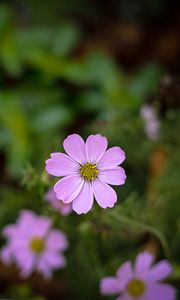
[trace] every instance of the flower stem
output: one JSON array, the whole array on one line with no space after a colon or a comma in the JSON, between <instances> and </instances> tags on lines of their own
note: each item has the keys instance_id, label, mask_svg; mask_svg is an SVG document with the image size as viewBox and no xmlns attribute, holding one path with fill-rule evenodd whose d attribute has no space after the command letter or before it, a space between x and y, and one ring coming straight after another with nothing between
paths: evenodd
<instances>
[{"instance_id":1,"label":"flower stem","mask_svg":"<svg viewBox=\"0 0 180 300\"><path fill-rule=\"evenodd\" d=\"M162 233L156 228L155 228L152 226L136 220L133 220L133 219L126 216L119 215L113 212L109 215L111 216L115 219L129 226L130 227L134 227L142 229L140 230L145 230L149 232L155 236L159 240L161 244L165 254L167 258L171 261L173 261L173 258L170 250L169 245L166 239Z\"/></svg>"}]
</instances>

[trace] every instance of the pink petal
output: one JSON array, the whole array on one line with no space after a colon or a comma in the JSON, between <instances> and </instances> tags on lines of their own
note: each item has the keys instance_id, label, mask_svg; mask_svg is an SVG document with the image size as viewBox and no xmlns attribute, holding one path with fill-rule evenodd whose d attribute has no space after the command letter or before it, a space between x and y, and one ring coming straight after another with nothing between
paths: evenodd
<instances>
[{"instance_id":1,"label":"pink petal","mask_svg":"<svg viewBox=\"0 0 180 300\"><path fill-rule=\"evenodd\" d=\"M107 169L114 169L112 168L116 167L122 163L125 159L125 152L119 147L112 147L106 151L101 159L98 164L98 168L102 170Z\"/></svg>"},{"instance_id":2,"label":"pink petal","mask_svg":"<svg viewBox=\"0 0 180 300\"><path fill-rule=\"evenodd\" d=\"M52 269L62 268L66 266L66 262L65 258L62 254L54 253L48 251L44 253L43 254L40 258L41 261L42 259L45 263L46 264Z\"/></svg>"},{"instance_id":3,"label":"pink petal","mask_svg":"<svg viewBox=\"0 0 180 300\"><path fill-rule=\"evenodd\" d=\"M14 253L17 266L20 268L20 273L23 278L27 277L33 272L35 265L35 255L32 253L23 249L24 250L18 253Z\"/></svg>"},{"instance_id":4,"label":"pink petal","mask_svg":"<svg viewBox=\"0 0 180 300\"><path fill-rule=\"evenodd\" d=\"M11 247L13 251L21 251L22 249L27 247L27 243L29 243L29 237L27 234L27 238L23 232L23 236L21 236L21 232L20 231L19 236L12 237L14 238L12 239L11 240Z\"/></svg>"},{"instance_id":5,"label":"pink petal","mask_svg":"<svg viewBox=\"0 0 180 300\"><path fill-rule=\"evenodd\" d=\"M106 207L112 208L117 201L117 197L116 193L109 185L102 181L98 179L97 179L93 181L92 184L93 189L96 200L101 207L104 208L108 208Z\"/></svg>"},{"instance_id":6,"label":"pink petal","mask_svg":"<svg viewBox=\"0 0 180 300\"><path fill-rule=\"evenodd\" d=\"M17 225L9 225L5 226L2 232L3 235L9 238L11 238L16 234L18 229L17 230Z\"/></svg>"},{"instance_id":7,"label":"pink petal","mask_svg":"<svg viewBox=\"0 0 180 300\"><path fill-rule=\"evenodd\" d=\"M12 249L10 245L8 245L4 246L1 250L0 255L1 260L6 264L11 264L13 261L13 253Z\"/></svg>"},{"instance_id":8,"label":"pink petal","mask_svg":"<svg viewBox=\"0 0 180 300\"><path fill-rule=\"evenodd\" d=\"M120 267L117 271L116 275L118 276L119 280L119 285L121 286L121 290L123 290L126 286L130 279L131 280L133 276L133 273L132 266L131 262L128 261L126 262L120 266Z\"/></svg>"},{"instance_id":9,"label":"pink petal","mask_svg":"<svg viewBox=\"0 0 180 300\"><path fill-rule=\"evenodd\" d=\"M34 236L35 228L34 224L28 227L27 226L23 228L19 226L19 227L15 235L13 236L11 240L14 243L12 244L20 247L28 243L26 242L33 237L31 236ZM31 228L31 230L28 229Z\"/></svg>"},{"instance_id":10,"label":"pink petal","mask_svg":"<svg viewBox=\"0 0 180 300\"><path fill-rule=\"evenodd\" d=\"M71 202L70 204L64 204L63 201L59 200L58 203L59 201L58 205L58 209L61 214L61 215L65 216L69 215L72 211L72 206Z\"/></svg>"},{"instance_id":11,"label":"pink petal","mask_svg":"<svg viewBox=\"0 0 180 300\"><path fill-rule=\"evenodd\" d=\"M19 225L18 232L16 235L16 238L18 242L25 242L34 237L44 237L49 229L51 227L52 223L50 218L43 217L39 217L39 216L35 214L30 211L23 211L23 214L22 212L18 221Z\"/></svg>"},{"instance_id":12,"label":"pink petal","mask_svg":"<svg viewBox=\"0 0 180 300\"><path fill-rule=\"evenodd\" d=\"M40 258L38 262L37 260L36 269L36 270L40 272L40 273L44 275L45 278L50 279L52 276L52 269L46 261L46 260L41 258L41 260Z\"/></svg>"},{"instance_id":13,"label":"pink petal","mask_svg":"<svg viewBox=\"0 0 180 300\"><path fill-rule=\"evenodd\" d=\"M54 187L54 190L58 199L62 200L65 203L69 203L71 202L77 197L81 190L83 186L84 182L83 178L80 177L80 176L72 175L74 176L69 176L65 177L58 181Z\"/></svg>"},{"instance_id":14,"label":"pink petal","mask_svg":"<svg viewBox=\"0 0 180 300\"><path fill-rule=\"evenodd\" d=\"M167 284L152 283L148 285L148 296L147 294L148 300L175 300L176 298L176 289L172 286L168 284ZM144 297L144 300L147 299L147 298Z\"/></svg>"},{"instance_id":15,"label":"pink petal","mask_svg":"<svg viewBox=\"0 0 180 300\"><path fill-rule=\"evenodd\" d=\"M120 167L115 167L117 168L106 170L101 170L98 175L98 178L105 182L109 184L116 185L123 185L125 183L126 177L124 169Z\"/></svg>"},{"instance_id":16,"label":"pink petal","mask_svg":"<svg viewBox=\"0 0 180 300\"><path fill-rule=\"evenodd\" d=\"M20 274L22 278L25 278L29 276L34 270L34 261L32 261L29 259L28 259L25 264L21 265L20 270Z\"/></svg>"},{"instance_id":17,"label":"pink petal","mask_svg":"<svg viewBox=\"0 0 180 300\"><path fill-rule=\"evenodd\" d=\"M140 112L141 117L146 121L147 121L151 120L156 119L157 115L156 117L156 112L154 108L155 107L153 107L150 105L148 104L146 104L142 106Z\"/></svg>"},{"instance_id":18,"label":"pink petal","mask_svg":"<svg viewBox=\"0 0 180 300\"><path fill-rule=\"evenodd\" d=\"M67 238L65 234L59 230L52 230L49 234L46 240L46 244L48 249L51 251L56 251L58 250L63 251L67 249L68 247L68 243Z\"/></svg>"},{"instance_id":19,"label":"pink petal","mask_svg":"<svg viewBox=\"0 0 180 300\"><path fill-rule=\"evenodd\" d=\"M148 281L156 281L165 279L171 274L172 270L172 268L170 264L165 260L163 261L161 261L151 268L148 273L147 278Z\"/></svg>"},{"instance_id":20,"label":"pink petal","mask_svg":"<svg viewBox=\"0 0 180 300\"><path fill-rule=\"evenodd\" d=\"M57 193L55 193L53 188L52 188L46 193L45 198L50 204L54 209L58 210L61 215L65 216L69 215L72 211L72 205L70 204L64 204L62 200L57 199L56 194Z\"/></svg>"},{"instance_id":21,"label":"pink petal","mask_svg":"<svg viewBox=\"0 0 180 300\"><path fill-rule=\"evenodd\" d=\"M17 264L23 267L26 263L27 259L30 264L31 261L32 265L34 261L36 256L31 250L26 247L27 248L22 248L21 251L15 251L15 250L14 248L14 253L13 253Z\"/></svg>"},{"instance_id":22,"label":"pink petal","mask_svg":"<svg viewBox=\"0 0 180 300\"><path fill-rule=\"evenodd\" d=\"M108 143L106 138L102 136L99 134L95 135L91 135L87 138L86 145L86 153L88 162L93 163L91 164L99 163L97 162L101 159L105 152L107 148Z\"/></svg>"},{"instance_id":23,"label":"pink petal","mask_svg":"<svg viewBox=\"0 0 180 300\"><path fill-rule=\"evenodd\" d=\"M72 175L78 173L79 167L79 165L71 158L65 154L61 153L52 153L50 159L46 160L46 171L50 174L54 176L63 176Z\"/></svg>"},{"instance_id":24,"label":"pink petal","mask_svg":"<svg viewBox=\"0 0 180 300\"><path fill-rule=\"evenodd\" d=\"M37 216L37 218L34 222L34 227L30 230L32 231L32 235L34 235L36 237L44 238L51 227L52 226L52 222L51 219L45 217L41 217Z\"/></svg>"},{"instance_id":25,"label":"pink petal","mask_svg":"<svg viewBox=\"0 0 180 300\"><path fill-rule=\"evenodd\" d=\"M92 207L93 203L93 198L94 198L92 186L90 182L84 182L84 185L81 191L78 196L77 196L73 202L72 207L74 211L76 211L77 214L87 213Z\"/></svg>"},{"instance_id":26,"label":"pink petal","mask_svg":"<svg viewBox=\"0 0 180 300\"><path fill-rule=\"evenodd\" d=\"M32 211L24 209L25 210L21 210L21 211L17 224L18 222L18 225L22 228L26 227L27 229L34 223L34 219L36 215Z\"/></svg>"},{"instance_id":27,"label":"pink petal","mask_svg":"<svg viewBox=\"0 0 180 300\"><path fill-rule=\"evenodd\" d=\"M23 242L27 241L31 238L35 236L35 237L40 236L38 237L43 237L47 232L51 226L52 223L50 218L42 217L41 217L37 215L31 211L25 210L23 210L20 215L19 219L18 220L18 229L16 235L16 240L19 242ZM31 230L28 229L30 228Z\"/></svg>"},{"instance_id":28,"label":"pink petal","mask_svg":"<svg viewBox=\"0 0 180 300\"><path fill-rule=\"evenodd\" d=\"M20 216L18 220L18 228L16 236L16 239L20 242L26 241L33 237L33 236L37 234L37 226L36 221L39 225L39 222L41 222L41 218L33 212L28 210L22 210ZM43 225L38 226L40 231L40 235L43 235L48 229L51 225L51 222L49 218L45 218L43 219L42 220ZM28 229L31 228L31 230Z\"/></svg>"},{"instance_id":29,"label":"pink petal","mask_svg":"<svg viewBox=\"0 0 180 300\"><path fill-rule=\"evenodd\" d=\"M159 136L160 138L160 124L159 120L150 120L152 121L148 121L145 125L145 132L148 138L149 138L155 141L158 140Z\"/></svg>"},{"instance_id":30,"label":"pink petal","mask_svg":"<svg viewBox=\"0 0 180 300\"><path fill-rule=\"evenodd\" d=\"M53 203L55 203L57 199L56 194L57 193L55 193L53 188L50 188L46 194L45 193L45 198L48 202Z\"/></svg>"},{"instance_id":31,"label":"pink petal","mask_svg":"<svg viewBox=\"0 0 180 300\"><path fill-rule=\"evenodd\" d=\"M144 253L141 253L137 256L135 264L135 275L139 277L139 276L141 277L145 277L151 266L153 262L154 258L155 257L151 254L147 252L142 252Z\"/></svg>"},{"instance_id":32,"label":"pink petal","mask_svg":"<svg viewBox=\"0 0 180 300\"><path fill-rule=\"evenodd\" d=\"M119 282L117 278L115 277L106 277L102 279L100 283L100 290L101 294L106 295L110 295L117 294L122 290L119 287Z\"/></svg>"},{"instance_id":33,"label":"pink petal","mask_svg":"<svg viewBox=\"0 0 180 300\"><path fill-rule=\"evenodd\" d=\"M81 164L83 164L87 162L85 150L85 144L83 139L77 134L71 134L73 135L69 135L64 141L63 145L65 150L68 155L76 161Z\"/></svg>"}]
</instances>

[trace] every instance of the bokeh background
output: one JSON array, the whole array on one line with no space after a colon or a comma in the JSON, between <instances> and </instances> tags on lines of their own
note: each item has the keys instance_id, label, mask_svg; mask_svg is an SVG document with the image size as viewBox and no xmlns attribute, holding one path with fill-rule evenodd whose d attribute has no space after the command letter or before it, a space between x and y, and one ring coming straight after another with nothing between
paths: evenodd
<instances>
[{"instance_id":1,"label":"bokeh background","mask_svg":"<svg viewBox=\"0 0 180 300\"><path fill-rule=\"evenodd\" d=\"M135 258L138 252L145 249L153 252L157 259L166 258L173 264L174 269L170 282L178 288L180 284L180 154L180 113L180 1L156 0L57 0L52 1L40 0L6 0L0 2L0 228L16 220L23 207L53 218L54 226L65 231L69 237L70 247L66 254L68 263L67 268L56 272L51 280L47 281L39 274L34 274L26 280L21 279L15 266L8 267L0 263L0 299L8 298L13 300L106 299L99 294L99 281L103 276L112 275L123 261ZM115 208L104 210L95 206L92 212L82 216L74 214L64 217L53 211L44 199L44 195L53 183L44 171L44 162L51 152L62 151L62 142L67 135L76 132L85 138L92 133L100 133L108 137L109 146L119 145L125 150L127 158L124 164L127 174L127 181L125 185L116 189L119 201ZM1 247L6 241L1 238Z\"/></svg>"}]
</instances>

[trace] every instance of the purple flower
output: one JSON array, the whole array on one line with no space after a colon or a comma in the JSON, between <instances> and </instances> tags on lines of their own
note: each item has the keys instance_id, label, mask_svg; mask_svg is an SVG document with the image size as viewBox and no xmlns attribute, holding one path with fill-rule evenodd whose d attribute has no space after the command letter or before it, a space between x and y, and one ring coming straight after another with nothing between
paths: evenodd
<instances>
[{"instance_id":1,"label":"purple flower","mask_svg":"<svg viewBox=\"0 0 180 300\"><path fill-rule=\"evenodd\" d=\"M107 150L107 146L108 144L107 139L99 134L95 135L90 135L87 139L85 144L84 140L77 134L72 134L65 139L63 145L67 155L63 153L52 153L51 158L46 161L46 171L53 176L57 176L64 177L55 184L54 190L58 199L62 200L65 204L72 203L72 208L79 214L86 213L93 207L94 196L98 203L102 208L113 207L117 200L117 196L114 190L108 185L121 185L125 183L126 177L124 169L119 166L125 159L125 152L119 147L113 147Z\"/></svg>"},{"instance_id":2,"label":"purple flower","mask_svg":"<svg viewBox=\"0 0 180 300\"><path fill-rule=\"evenodd\" d=\"M59 230L52 230L51 227L52 226L50 218L42 217L38 216L32 212L27 210L22 210L19 218L16 224L6 226L3 231L3 235L8 239L7 245L2 249L0 254L1 258L4 263L9 264L15 262L20 269L20 273L22 277L26 277L30 275L35 270L41 273L48 278L52 276L52 270L55 269L64 267L66 265L66 261L64 256L62 252L67 249L68 245L67 239L65 234Z\"/></svg>"},{"instance_id":3,"label":"purple flower","mask_svg":"<svg viewBox=\"0 0 180 300\"><path fill-rule=\"evenodd\" d=\"M160 122L157 116L157 114L153 106L147 104L142 106L140 114L144 121L145 125L145 129L144 129L147 136L149 138L155 141L159 139L160 135Z\"/></svg>"},{"instance_id":4,"label":"purple flower","mask_svg":"<svg viewBox=\"0 0 180 300\"><path fill-rule=\"evenodd\" d=\"M172 270L171 265L165 260L161 261L156 264L152 266L153 260L153 256L149 253L145 252L139 254L136 259L134 270L132 267L131 262L127 261L117 270L116 277L106 277L101 280L100 287L101 294L106 295L120 295L115 299L120 300L174 300L176 296L176 290L173 286L160 282L168 277Z\"/></svg>"},{"instance_id":5,"label":"purple flower","mask_svg":"<svg viewBox=\"0 0 180 300\"><path fill-rule=\"evenodd\" d=\"M51 188L47 193L45 196L47 200L51 205L54 208L59 211L60 214L64 216L69 215L72 211L72 207L71 203L67 204L63 203L63 201L58 199L57 198L53 188Z\"/></svg>"}]
</instances>

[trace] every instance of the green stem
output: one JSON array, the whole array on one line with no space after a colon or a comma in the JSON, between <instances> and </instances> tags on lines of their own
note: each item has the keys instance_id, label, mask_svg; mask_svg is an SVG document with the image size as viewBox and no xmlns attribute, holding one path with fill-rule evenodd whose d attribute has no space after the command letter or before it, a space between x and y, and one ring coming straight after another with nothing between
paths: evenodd
<instances>
[{"instance_id":1,"label":"green stem","mask_svg":"<svg viewBox=\"0 0 180 300\"><path fill-rule=\"evenodd\" d=\"M159 230L155 228L150 225L131 219L126 216L118 215L117 214L113 212L112 214L111 212L111 216L117 220L123 223L128 225L130 227L134 227L142 229L140 230L145 230L151 233L155 236L157 237L161 244L165 254L167 258L171 261L173 261L173 257L172 257L168 242L167 241L163 235Z\"/></svg>"}]
</instances>

